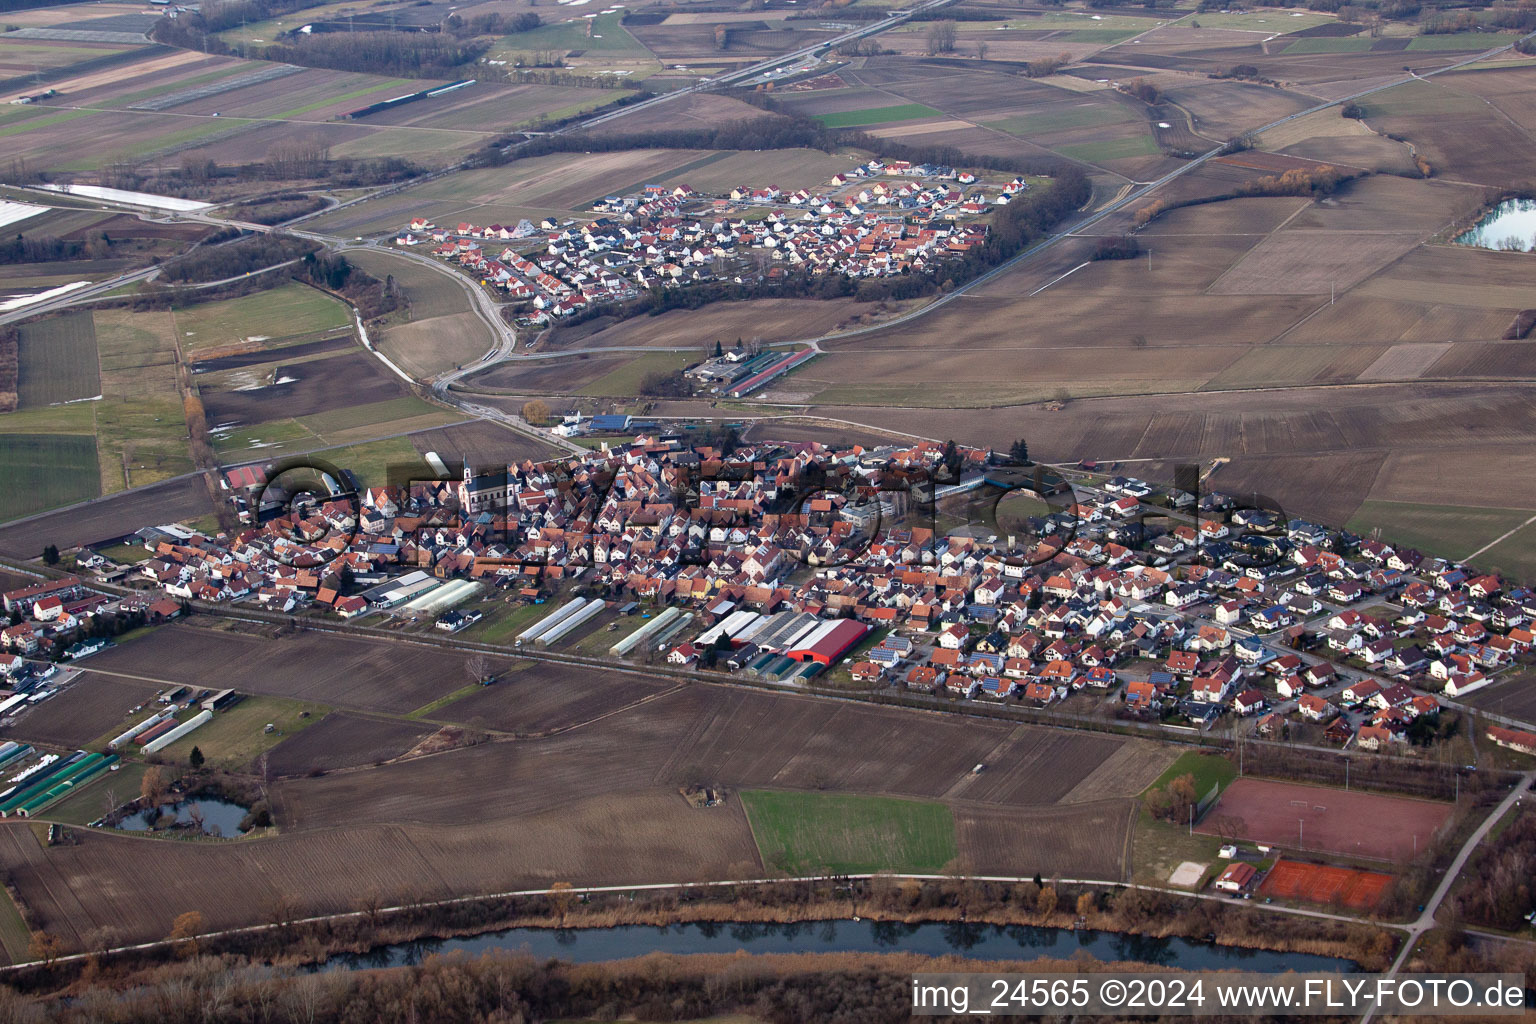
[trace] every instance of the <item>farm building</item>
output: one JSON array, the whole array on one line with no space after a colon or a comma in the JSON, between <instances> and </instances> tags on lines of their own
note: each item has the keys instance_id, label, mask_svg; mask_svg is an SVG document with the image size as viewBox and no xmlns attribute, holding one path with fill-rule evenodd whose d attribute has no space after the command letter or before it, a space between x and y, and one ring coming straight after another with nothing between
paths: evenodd
<instances>
[{"instance_id":1,"label":"farm building","mask_svg":"<svg viewBox=\"0 0 1536 1024\"><path fill-rule=\"evenodd\" d=\"M616 657L625 656L649 639L653 638L660 632L682 616L682 610L676 607L668 607L650 621L610 648L609 655Z\"/></svg>"},{"instance_id":2,"label":"farm building","mask_svg":"<svg viewBox=\"0 0 1536 1024\"><path fill-rule=\"evenodd\" d=\"M1242 892L1251 888L1257 879L1258 873L1254 865L1242 862L1231 864L1217 879L1214 884L1216 888L1231 892Z\"/></svg>"},{"instance_id":3,"label":"farm building","mask_svg":"<svg viewBox=\"0 0 1536 1024\"><path fill-rule=\"evenodd\" d=\"M830 665L858 643L869 631L869 626L850 620L838 620L823 623L801 638L785 653L787 657L800 662L815 662L823 666Z\"/></svg>"}]
</instances>

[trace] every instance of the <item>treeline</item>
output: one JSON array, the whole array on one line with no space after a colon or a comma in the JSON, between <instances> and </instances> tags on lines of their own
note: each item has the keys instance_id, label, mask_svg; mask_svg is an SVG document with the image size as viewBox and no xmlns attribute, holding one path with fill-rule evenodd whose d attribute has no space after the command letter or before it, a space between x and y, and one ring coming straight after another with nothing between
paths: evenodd
<instances>
[{"instance_id":1,"label":"treeline","mask_svg":"<svg viewBox=\"0 0 1536 1024\"><path fill-rule=\"evenodd\" d=\"M96 979L67 998L35 1001L0 988L0 1014L16 1024L197 1024L214 1019L226 1024L337 1024L366 1021L424 1024L519 1024L560 1019L676 1021L740 1016L770 1024L885 1024L912 1019L912 971L942 969L931 960L899 954L883 957L865 954L794 955L748 959L649 957L630 963L575 965L519 953L495 952L476 957L435 955L417 965L380 970L311 973L270 968L227 957L200 956L196 938L182 939L188 959L139 973L120 989ZM1114 1015L1075 1014L1081 1024L1110 1024ZM976 1019L968 1014L918 1018L944 1024ZM1211 1015L1212 1024L1236 1024L1254 1017ZM1079 969L1065 960L1048 965L1056 972ZM1319 1024L1342 1024L1346 1017L1318 1017ZM943 969L961 969L962 961L941 961Z\"/></svg>"},{"instance_id":2,"label":"treeline","mask_svg":"<svg viewBox=\"0 0 1536 1024\"><path fill-rule=\"evenodd\" d=\"M1289 169L1278 176L1265 176L1239 185L1235 191L1238 196L1321 196L1334 194L1340 186L1358 175L1345 173L1332 166L1325 166L1310 170L1297 168Z\"/></svg>"},{"instance_id":3,"label":"treeline","mask_svg":"<svg viewBox=\"0 0 1536 1024\"><path fill-rule=\"evenodd\" d=\"M509 16L498 13L479 14L466 19L457 13L449 15L442 23L442 30L457 37L481 35L499 35L523 33L538 28L543 22L538 14L528 11Z\"/></svg>"},{"instance_id":4,"label":"treeline","mask_svg":"<svg viewBox=\"0 0 1536 1024\"><path fill-rule=\"evenodd\" d=\"M395 75L403 77L441 77L453 75L460 66L477 61L490 47L486 39L459 39L448 35L371 31L355 33L330 33L296 36L285 42L266 46L262 51L263 59L312 67Z\"/></svg>"},{"instance_id":5,"label":"treeline","mask_svg":"<svg viewBox=\"0 0 1536 1024\"><path fill-rule=\"evenodd\" d=\"M18 406L19 356L19 330L13 325L0 325L0 414L14 411Z\"/></svg>"},{"instance_id":6,"label":"treeline","mask_svg":"<svg viewBox=\"0 0 1536 1024\"><path fill-rule=\"evenodd\" d=\"M197 250L167 263L161 269L160 278L173 285L218 281L262 270L312 253L319 248L319 243L287 236L262 234L238 239L227 244L213 246L205 245ZM213 236L210 241L217 241L219 236Z\"/></svg>"},{"instance_id":7,"label":"treeline","mask_svg":"<svg viewBox=\"0 0 1536 1024\"><path fill-rule=\"evenodd\" d=\"M1135 259L1141 251L1138 239L1134 235L1127 234L1116 237L1105 237L1098 242L1091 257L1095 261Z\"/></svg>"},{"instance_id":8,"label":"treeline","mask_svg":"<svg viewBox=\"0 0 1536 1024\"><path fill-rule=\"evenodd\" d=\"M313 0L218 0L218 2L201 4L196 14L181 13L176 21L195 16L202 31L215 33L246 24L273 19L313 6Z\"/></svg>"},{"instance_id":9,"label":"treeline","mask_svg":"<svg viewBox=\"0 0 1536 1024\"><path fill-rule=\"evenodd\" d=\"M296 279L338 294L357 309L363 320L372 320L402 307L405 303L403 292L390 274L382 281L349 262L343 255L317 250L305 256L292 276Z\"/></svg>"},{"instance_id":10,"label":"treeline","mask_svg":"<svg viewBox=\"0 0 1536 1024\"><path fill-rule=\"evenodd\" d=\"M543 135L519 142L511 138L498 139L469 158L473 166L499 166L521 159L560 153L616 152L652 148L675 149L760 150L799 148L815 149L830 153L841 147L861 148L882 158L1048 176L1056 175L1070 165L1055 157L1024 157L968 153L953 146L909 144L856 131L830 128L822 123L784 109L768 95L752 91L736 91L729 95L774 116L742 119L716 126L684 127L623 133Z\"/></svg>"},{"instance_id":11,"label":"treeline","mask_svg":"<svg viewBox=\"0 0 1536 1024\"><path fill-rule=\"evenodd\" d=\"M243 202L230 209L230 216L235 220L265 225L275 225L324 208L327 204L321 197L304 193L284 193Z\"/></svg>"},{"instance_id":12,"label":"treeline","mask_svg":"<svg viewBox=\"0 0 1536 1024\"><path fill-rule=\"evenodd\" d=\"M19 234L14 238L0 243L0 265L13 264L107 258L112 252L111 238L101 231L94 231L85 239L63 239L52 236L29 238Z\"/></svg>"},{"instance_id":13,"label":"treeline","mask_svg":"<svg viewBox=\"0 0 1536 1024\"><path fill-rule=\"evenodd\" d=\"M1518 813L1513 821L1478 848L1462 876L1463 881L1452 898L1460 918L1468 923L1509 931L1516 931L1525 928L1525 915L1536 909L1536 893L1533 889L1533 880L1536 876L1536 812Z\"/></svg>"},{"instance_id":14,"label":"treeline","mask_svg":"<svg viewBox=\"0 0 1536 1024\"><path fill-rule=\"evenodd\" d=\"M1483 30L1504 30L1529 32L1536 28L1536 8L1525 7L1519 8L1502 7L1482 12L1462 11L1454 13L1445 12L1433 14L1424 20L1420 32L1425 35L1450 34Z\"/></svg>"},{"instance_id":15,"label":"treeline","mask_svg":"<svg viewBox=\"0 0 1536 1024\"><path fill-rule=\"evenodd\" d=\"M179 165L166 166L117 163L101 168L102 183L117 188L188 198L198 198L214 194L220 181L243 181L311 179L342 188L355 188L391 184L418 176L423 170L399 156L363 159L331 157L328 147L320 140L291 139L275 143L267 149L263 163L220 164L213 160L184 155Z\"/></svg>"},{"instance_id":16,"label":"treeline","mask_svg":"<svg viewBox=\"0 0 1536 1024\"><path fill-rule=\"evenodd\" d=\"M478 60L489 49L489 39L459 39L447 34L369 31L354 33L326 33L291 36L287 42L264 45L260 54L263 59L310 67L411 77L451 77L459 67ZM237 51L216 35L197 14L189 12L174 19L160 19L150 33L157 42L217 55L233 55Z\"/></svg>"},{"instance_id":17,"label":"treeline","mask_svg":"<svg viewBox=\"0 0 1536 1024\"><path fill-rule=\"evenodd\" d=\"M1267 176L1242 184L1232 191L1216 195L1194 197L1181 200L1159 199L1137 210L1133 222L1136 228L1144 227L1164 214L1178 209L1249 197L1292 196L1315 196L1332 194L1349 181L1362 176L1368 172L1344 173L1329 165L1313 170L1292 169L1279 176Z\"/></svg>"}]
</instances>

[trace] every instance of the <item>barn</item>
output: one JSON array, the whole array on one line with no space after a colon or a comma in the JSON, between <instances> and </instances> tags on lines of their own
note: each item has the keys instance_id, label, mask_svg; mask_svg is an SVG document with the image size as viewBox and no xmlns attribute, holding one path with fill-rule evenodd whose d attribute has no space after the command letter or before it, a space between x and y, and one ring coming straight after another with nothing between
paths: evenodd
<instances>
[{"instance_id":1,"label":"barn","mask_svg":"<svg viewBox=\"0 0 1536 1024\"><path fill-rule=\"evenodd\" d=\"M830 665L858 643L869 631L869 626L850 620L837 620L823 623L810 631L785 653L787 657L802 662L816 662L822 665Z\"/></svg>"}]
</instances>

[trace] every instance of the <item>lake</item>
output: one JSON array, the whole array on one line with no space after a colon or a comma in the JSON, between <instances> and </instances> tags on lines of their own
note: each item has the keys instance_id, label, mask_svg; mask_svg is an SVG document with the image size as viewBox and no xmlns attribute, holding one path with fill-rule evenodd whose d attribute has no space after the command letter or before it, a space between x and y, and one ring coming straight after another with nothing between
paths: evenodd
<instances>
[{"instance_id":1,"label":"lake","mask_svg":"<svg viewBox=\"0 0 1536 1024\"><path fill-rule=\"evenodd\" d=\"M1536 199L1514 199L1502 202L1485 216L1475 227L1455 238L1457 244L1493 250L1530 252L1536 249Z\"/></svg>"},{"instance_id":2,"label":"lake","mask_svg":"<svg viewBox=\"0 0 1536 1024\"><path fill-rule=\"evenodd\" d=\"M621 959L657 952L679 954L747 952L751 953L908 952L932 956L956 954L974 959L1007 960L1067 959L1080 950L1101 961L1128 961L1193 969L1233 968L1251 972L1312 971L1355 971L1359 966L1347 959L1218 945L1178 938L1164 939L1110 932L954 922L910 924L847 919L793 924L761 923L689 923L666 926L629 925L605 928L517 928L463 938L431 939L379 947L367 953L334 955L320 966L320 970L346 970L413 965L430 955L462 951L472 957L488 951L521 952L578 963Z\"/></svg>"}]
</instances>

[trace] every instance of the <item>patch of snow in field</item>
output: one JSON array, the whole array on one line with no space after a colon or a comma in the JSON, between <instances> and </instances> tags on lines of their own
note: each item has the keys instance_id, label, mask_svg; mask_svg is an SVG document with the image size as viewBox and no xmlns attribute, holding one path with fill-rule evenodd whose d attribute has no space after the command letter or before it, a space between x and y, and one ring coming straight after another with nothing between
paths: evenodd
<instances>
[{"instance_id":1,"label":"patch of snow in field","mask_svg":"<svg viewBox=\"0 0 1536 1024\"><path fill-rule=\"evenodd\" d=\"M61 193L174 211L186 212L210 209L214 204L173 197L87 185L44 185L40 188Z\"/></svg>"},{"instance_id":2,"label":"patch of snow in field","mask_svg":"<svg viewBox=\"0 0 1536 1024\"><path fill-rule=\"evenodd\" d=\"M90 281L80 281L50 289L30 295L20 296L0 302L0 312L5 312L20 308L56 297L90 285Z\"/></svg>"},{"instance_id":3,"label":"patch of snow in field","mask_svg":"<svg viewBox=\"0 0 1536 1024\"><path fill-rule=\"evenodd\" d=\"M0 227L19 222L46 211L51 208L31 204L0 200Z\"/></svg>"}]
</instances>

